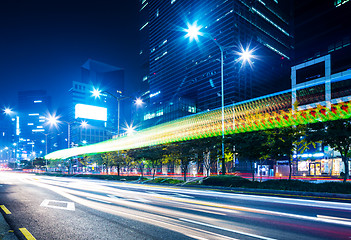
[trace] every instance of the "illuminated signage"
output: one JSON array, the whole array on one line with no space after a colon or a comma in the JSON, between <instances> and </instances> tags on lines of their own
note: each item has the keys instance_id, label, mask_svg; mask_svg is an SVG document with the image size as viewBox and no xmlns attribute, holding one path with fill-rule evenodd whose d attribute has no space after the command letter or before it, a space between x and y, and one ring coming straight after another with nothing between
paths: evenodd
<instances>
[{"instance_id":1,"label":"illuminated signage","mask_svg":"<svg viewBox=\"0 0 351 240\"><path fill-rule=\"evenodd\" d=\"M80 104L76 104L75 107L75 118L91 119L96 120L107 121L107 108L99 107L90 105Z\"/></svg>"}]
</instances>

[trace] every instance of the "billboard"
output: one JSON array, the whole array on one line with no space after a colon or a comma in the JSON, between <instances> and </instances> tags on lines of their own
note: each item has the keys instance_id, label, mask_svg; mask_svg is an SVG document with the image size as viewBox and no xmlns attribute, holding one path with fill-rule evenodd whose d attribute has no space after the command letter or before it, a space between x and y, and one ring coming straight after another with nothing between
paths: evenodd
<instances>
[{"instance_id":1,"label":"billboard","mask_svg":"<svg viewBox=\"0 0 351 240\"><path fill-rule=\"evenodd\" d=\"M82 104L76 104L75 107L75 119L79 118L90 119L96 120L107 121L107 108L94 106L90 105Z\"/></svg>"}]
</instances>

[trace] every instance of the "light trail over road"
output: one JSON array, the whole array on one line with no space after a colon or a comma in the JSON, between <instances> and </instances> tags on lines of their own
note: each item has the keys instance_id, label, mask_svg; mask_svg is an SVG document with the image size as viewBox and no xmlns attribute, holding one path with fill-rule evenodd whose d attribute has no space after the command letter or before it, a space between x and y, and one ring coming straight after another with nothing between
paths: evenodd
<instances>
[{"instance_id":1,"label":"light trail over road","mask_svg":"<svg viewBox=\"0 0 351 240\"><path fill-rule=\"evenodd\" d=\"M347 203L248 195L205 190L130 183L72 178L60 178L28 174L0 173L0 205L4 205L12 214L6 214L2 212L12 228L20 239L27 239L20 230L24 228L36 239L202 239L351 239L351 204Z\"/></svg>"}]
</instances>

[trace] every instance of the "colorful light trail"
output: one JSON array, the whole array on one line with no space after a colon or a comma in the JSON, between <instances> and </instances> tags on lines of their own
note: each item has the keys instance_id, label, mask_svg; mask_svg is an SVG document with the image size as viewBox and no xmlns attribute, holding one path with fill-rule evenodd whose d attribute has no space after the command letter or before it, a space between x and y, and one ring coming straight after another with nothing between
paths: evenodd
<instances>
[{"instance_id":1,"label":"colorful light trail","mask_svg":"<svg viewBox=\"0 0 351 240\"><path fill-rule=\"evenodd\" d=\"M319 105L315 108L296 111L291 108L291 92L284 92L282 93L237 104L225 107L224 117L225 123L225 135L254 131L285 127L296 125L351 118L351 102L341 102L331 105L330 109L325 106ZM64 159L72 157L113 151L133 149L175 142L218 136L222 135L221 124L221 109L217 109L210 111L201 113L182 118L146 129L137 132L130 136L126 136L115 139L80 147L61 150L46 155L45 158L53 160L58 159Z\"/></svg>"}]
</instances>

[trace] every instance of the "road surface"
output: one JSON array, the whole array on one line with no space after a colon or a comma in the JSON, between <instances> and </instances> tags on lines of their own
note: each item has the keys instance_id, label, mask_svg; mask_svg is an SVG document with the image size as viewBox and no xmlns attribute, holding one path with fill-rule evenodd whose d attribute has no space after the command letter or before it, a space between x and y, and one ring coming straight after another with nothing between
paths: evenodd
<instances>
[{"instance_id":1,"label":"road surface","mask_svg":"<svg viewBox=\"0 0 351 240\"><path fill-rule=\"evenodd\" d=\"M351 239L351 204L338 202L248 195L205 190L172 187L87 179L38 176L32 174L5 172L0 172L0 203L2 213L19 239L154 239L261 239L265 240L280 239Z\"/></svg>"}]
</instances>

